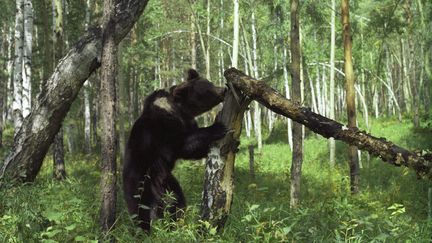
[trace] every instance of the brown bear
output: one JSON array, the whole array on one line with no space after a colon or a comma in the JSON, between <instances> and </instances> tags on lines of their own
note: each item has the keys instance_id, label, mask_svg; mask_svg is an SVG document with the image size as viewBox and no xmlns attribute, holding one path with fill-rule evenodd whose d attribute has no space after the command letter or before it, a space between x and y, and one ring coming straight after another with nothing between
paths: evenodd
<instances>
[{"instance_id":1,"label":"brown bear","mask_svg":"<svg viewBox=\"0 0 432 243\"><path fill-rule=\"evenodd\" d=\"M175 218L179 210L185 209L186 203L181 187L172 173L176 159L197 159L204 158L208 153L210 144L224 137L226 130L225 126L220 123L215 123L208 127L199 128L194 118L202 114L222 102L226 88L217 87L207 80L203 78L194 70L190 69L187 73L187 80L167 90L156 90L145 99L143 112L133 125L126 148L123 169L123 190L129 213L136 216L140 227L149 233L151 220L162 217L165 209ZM168 192L174 200L168 204L164 197Z\"/></svg>"}]
</instances>

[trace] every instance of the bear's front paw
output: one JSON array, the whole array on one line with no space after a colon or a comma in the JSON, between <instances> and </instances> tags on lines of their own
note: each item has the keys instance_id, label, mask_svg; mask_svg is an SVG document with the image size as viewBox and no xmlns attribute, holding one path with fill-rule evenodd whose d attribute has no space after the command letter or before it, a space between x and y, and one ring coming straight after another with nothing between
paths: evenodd
<instances>
[{"instance_id":1,"label":"bear's front paw","mask_svg":"<svg viewBox=\"0 0 432 243\"><path fill-rule=\"evenodd\" d=\"M215 122L212 126L209 127L210 131L210 134L214 140L218 140L222 138L226 135L227 131L228 131L225 125L219 122Z\"/></svg>"}]
</instances>

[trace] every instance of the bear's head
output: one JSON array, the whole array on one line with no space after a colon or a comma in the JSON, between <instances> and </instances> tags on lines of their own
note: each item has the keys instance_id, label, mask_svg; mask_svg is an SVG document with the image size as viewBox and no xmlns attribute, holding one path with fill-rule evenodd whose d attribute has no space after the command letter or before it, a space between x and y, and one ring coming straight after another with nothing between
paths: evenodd
<instances>
[{"instance_id":1,"label":"bear's head","mask_svg":"<svg viewBox=\"0 0 432 243\"><path fill-rule=\"evenodd\" d=\"M183 112L193 117L198 116L208 111L218 104L222 102L226 91L226 87L218 87L206 79L201 77L200 76L197 71L193 69L188 69L187 74L186 81L172 87L170 91L174 98L175 103L180 107Z\"/></svg>"}]
</instances>

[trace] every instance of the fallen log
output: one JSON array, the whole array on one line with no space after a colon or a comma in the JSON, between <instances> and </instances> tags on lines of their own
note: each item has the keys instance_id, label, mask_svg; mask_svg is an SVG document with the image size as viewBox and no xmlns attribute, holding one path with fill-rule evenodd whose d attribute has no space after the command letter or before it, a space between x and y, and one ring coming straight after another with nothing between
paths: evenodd
<instances>
[{"instance_id":1,"label":"fallen log","mask_svg":"<svg viewBox=\"0 0 432 243\"><path fill-rule=\"evenodd\" d=\"M405 166L414 170L418 175L427 177L432 180L432 154L424 152L413 152L399 146L383 138L378 138L356 128L350 128L338 122L313 112L309 108L285 98L275 90L268 86L262 81L254 79L238 70L234 68L230 68L224 72L225 78L246 95L250 98L257 101L269 109L294 121L302 124L312 131L321 135L326 138L334 137L332 138L342 141L348 144L357 146L361 150L368 151L371 155L376 156L388 163L397 166Z\"/></svg>"}]
</instances>

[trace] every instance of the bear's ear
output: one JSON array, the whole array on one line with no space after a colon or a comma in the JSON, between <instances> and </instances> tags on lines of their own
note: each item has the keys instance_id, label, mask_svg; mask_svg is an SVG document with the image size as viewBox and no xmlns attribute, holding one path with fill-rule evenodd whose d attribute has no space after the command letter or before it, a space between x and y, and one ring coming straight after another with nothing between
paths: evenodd
<instances>
[{"instance_id":1,"label":"bear's ear","mask_svg":"<svg viewBox=\"0 0 432 243\"><path fill-rule=\"evenodd\" d=\"M187 72L187 75L186 80L188 81L193 80L199 78L199 75L197 71L193 69L189 69Z\"/></svg>"}]
</instances>

